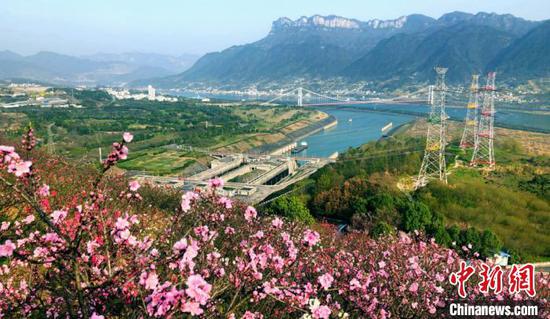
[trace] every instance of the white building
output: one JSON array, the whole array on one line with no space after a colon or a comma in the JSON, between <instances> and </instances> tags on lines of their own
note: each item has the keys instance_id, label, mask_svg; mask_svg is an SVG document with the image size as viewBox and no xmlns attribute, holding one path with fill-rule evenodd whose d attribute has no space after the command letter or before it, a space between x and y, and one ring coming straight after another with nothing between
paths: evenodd
<instances>
[{"instance_id":1,"label":"white building","mask_svg":"<svg viewBox=\"0 0 550 319\"><path fill-rule=\"evenodd\" d=\"M155 100L156 94L156 92L154 88L150 85L148 85L148 99L151 100Z\"/></svg>"}]
</instances>

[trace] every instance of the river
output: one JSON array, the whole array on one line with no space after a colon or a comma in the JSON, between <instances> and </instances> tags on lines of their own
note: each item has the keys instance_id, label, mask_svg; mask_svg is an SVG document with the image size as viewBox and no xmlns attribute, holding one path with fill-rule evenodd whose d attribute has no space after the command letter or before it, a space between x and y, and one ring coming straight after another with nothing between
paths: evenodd
<instances>
[{"instance_id":1,"label":"river","mask_svg":"<svg viewBox=\"0 0 550 319\"><path fill-rule=\"evenodd\" d=\"M304 141L308 143L308 149L300 153L301 155L325 157L337 152L342 152L351 147L356 147L367 142L379 139L382 135L381 128L392 121L394 127L410 122L419 117L425 117L430 109L428 105L400 104L371 104L369 105L359 105L340 107L320 107L316 109L337 117L338 125L310 136L298 142ZM495 116L495 124L499 126L545 132L550 132L550 116L546 114L538 114L506 109L498 110ZM451 119L462 120L465 116L465 108L449 107L446 110Z\"/></svg>"},{"instance_id":2,"label":"river","mask_svg":"<svg viewBox=\"0 0 550 319\"><path fill-rule=\"evenodd\" d=\"M351 147L356 147L368 142L379 139L383 134L381 128L392 122L394 127L410 122L419 117L425 117L430 109L428 105L404 104L363 104L359 105L318 107L317 109L334 116L338 121L337 125L327 130L321 131L297 142L308 142L308 149L301 152L300 155L326 157L336 152L340 153ZM497 102L496 107L495 122L496 126L550 133L550 115L546 113L533 113L517 110L499 108ZM463 120L466 112L465 107L446 107L447 114L454 120ZM223 95L210 97L231 100L240 100L242 96ZM196 97L196 94L180 93L179 96Z\"/></svg>"},{"instance_id":3,"label":"river","mask_svg":"<svg viewBox=\"0 0 550 319\"><path fill-rule=\"evenodd\" d=\"M392 122L394 127L414 120L416 116L398 114L371 112L366 112L361 110L330 108L322 108L321 111L334 116L337 120L338 124L328 129L309 136L297 142L307 142L308 148L299 154L303 156L318 157L327 157L336 152L341 153L351 147L356 147L368 142L379 139L384 133L380 130L389 123Z\"/></svg>"}]
</instances>

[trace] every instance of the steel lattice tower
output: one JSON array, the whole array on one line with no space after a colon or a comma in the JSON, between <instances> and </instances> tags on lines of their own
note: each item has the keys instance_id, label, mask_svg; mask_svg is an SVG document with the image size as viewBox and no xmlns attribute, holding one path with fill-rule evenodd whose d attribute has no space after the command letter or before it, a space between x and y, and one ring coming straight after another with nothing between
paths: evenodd
<instances>
[{"instance_id":1,"label":"steel lattice tower","mask_svg":"<svg viewBox=\"0 0 550 319\"><path fill-rule=\"evenodd\" d=\"M445 76L447 68L436 67L437 77L437 81L435 86L432 91L431 106L431 110L428 117L428 125L426 145L423 161L415 185L415 189L425 186L431 179L438 179L447 183L445 154L446 140L446 125L447 115L445 111L445 97L446 93Z\"/></svg>"},{"instance_id":2,"label":"steel lattice tower","mask_svg":"<svg viewBox=\"0 0 550 319\"><path fill-rule=\"evenodd\" d=\"M479 96L479 75L475 74L472 77L472 82L470 88L469 101L468 99L467 110L464 125L464 129L462 137L460 143L460 148L465 149L475 146L475 140L477 133L477 123Z\"/></svg>"},{"instance_id":3,"label":"steel lattice tower","mask_svg":"<svg viewBox=\"0 0 550 319\"><path fill-rule=\"evenodd\" d=\"M473 166L485 166L492 170L495 166L494 151L493 143L494 141L494 118L495 110L494 103L496 87L495 86L495 81L496 73L492 72L488 74L486 86L483 89L483 103L479 118L473 154L470 165Z\"/></svg>"}]
</instances>

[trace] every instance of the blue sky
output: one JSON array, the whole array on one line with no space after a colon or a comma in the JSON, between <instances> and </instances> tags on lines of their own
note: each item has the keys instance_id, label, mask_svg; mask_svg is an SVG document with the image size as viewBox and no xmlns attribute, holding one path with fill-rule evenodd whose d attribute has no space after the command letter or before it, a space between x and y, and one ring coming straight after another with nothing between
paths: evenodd
<instances>
[{"instance_id":1,"label":"blue sky","mask_svg":"<svg viewBox=\"0 0 550 319\"><path fill-rule=\"evenodd\" d=\"M420 13L437 18L444 13L457 10L474 13L481 11L513 14L527 19L541 20L550 18L550 0L544 0L368 0L153 0L4 0L0 0L0 50L8 49L24 54L30 54L43 50L72 54L88 54L100 52L119 52L136 51L174 54L191 53L199 54L223 49L231 45L255 41L269 32L272 21L283 16L295 18L305 15L320 14L324 15L333 14L364 20L376 18L391 19L407 14Z\"/></svg>"}]
</instances>

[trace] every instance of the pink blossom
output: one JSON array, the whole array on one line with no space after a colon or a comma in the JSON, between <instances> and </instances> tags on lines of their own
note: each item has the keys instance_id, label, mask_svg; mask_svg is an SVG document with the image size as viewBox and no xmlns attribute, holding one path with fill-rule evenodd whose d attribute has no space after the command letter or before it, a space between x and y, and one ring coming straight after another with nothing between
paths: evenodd
<instances>
[{"instance_id":1,"label":"pink blossom","mask_svg":"<svg viewBox=\"0 0 550 319\"><path fill-rule=\"evenodd\" d=\"M40 197L46 197L50 195L50 187L48 185L44 184L39 188L38 192L37 192Z\"/></svg>"},{"instance_id":2,"label":"pink blossom","mask_svg":"<svg viewBox=\"0 0 550 319\"><path fill-rule=\"evenodd\" d=\"M255 218L257 217L257 212L255 208L251 206L248 206L245 211L245 215L244 213L245 218L247 221L251 221Z\"/></svg>"},{"instance_id":3,"label":"pink blossom","mask_svg":"<svg viewBox=\"0 0 550 319\"><path fill-rule=\"evenodd\" d=\"M210 293L212 286L205 281L200 275L190 275L187 280L186 283L188 287L185 291L188 296L194 299L194 300L202 305L206 304L206 303L210 297L209 293Z\"/></svg>"},{"instance_id":4,"label":"pink blossom","mask_svg":"<svg viewBox=\"0 0 550 319\"><path fill-rule=\"evenodd\" d=\"M334 280L333 276L331 274L327 273L318 278L318 279L319 284L324 288L322 289L327 290L331 287Z\"/></svg>"},{"instance_id":5,"label":"pink blossom","mask_svg":"<svg viewBox=\"0 0 550 319\"><path fill-rule=\"evenodd\" d=\"M153 271L154 272L146 273L148 272L143 272L140 276L140 284L144 286L146 288L144 289L154 290L158 285L158 275Z\"/></svg>"},{"instance_id":6,"label":"pink blossom","mask_svg":"<svg viewBox=\"0 0 550 319\"><path fill-rule=\"evenodd\" d=\"M127 156L129 152L127 147L125 146L119 146L118 151L117 149L117 154L119 159L123 160L127 159Z\"/></svg>"},{"instance_id":7,"label":"pink blossom","mask_svg":"<svg viewBox=\"0 0 550 319\"><path fill-rule=\"evenodd\" d=\"M32 161L13 161L8 165L8 170L10 173L14 173L17 177L20 177L26 174L30 173L30 169L32 165Z\"/></svg>"},{"instance_id":8,"label":"pink blossom","mask_svg":"<svg viewBox=\"0 0 550 319\"><path fill-rule=\"evenodd\" d=\"M90 255L93 255L96 248L100 246L95 240L91 241L88 241L86 245L87 249L87 253Z\"/></svg>"},{"instance_id":9,"label":"pink blossom","mask_svg":"<svg viewBox=\"0 0 550 319\"><path fill-rule=\"evenodd\" d=\"M14 250L15 250L16 246L11 240L6 240L4 244L2 245L0 245L0 257L8 257L12 255Z\"/></svg>"},{"instance_id":10,"label":"pink blossom","mask_svg":"<svg viewBox=\"0 0 550 319\"><path fill-rule=\"evenodd\" d=\"M304 232L303 242L310 246L310 247L315 245L319 242L320 238L320 234L316 232L308 229Z\"/></svg>"},{"instance_id":11,"label":"pink blossom","mask_svg":"<svg viewBox=\"0 0 550 319\"><path fill-rule=\"evenodd\" d=\"M0 231L4 231L8 229L11 223L9 222L2 222L0 227Z\"/></svg>"},{"instance_id":12,"label":"pink blossom","mask_svg":"<svg viewBox=\"0 0 550 319\"><path fill-rule=\"evenodd\" d=\"M224 182L221 178L215 177L217 178L210 179L208 182L208 186L211 188L219 188L223 187L224 183Z\"/></svg>"},{"instance_id":13,"label":"pink blossom","mask_svg":"<svg viewBox=\"0 0 550 319\"><path fill-rule=\"evenodd\" d=\"M264 237L264 232L260 230L261 231L258 231L255 235L254 233L253 237L260 239Z\"/></svg>"},{"instance_id":14,"label":"pink blossom","mask_svg":"<svg viewBox=\"0 0 550 319\"><path fill-rule=\"evenodd\" d=\"M129 187L130 191L135 192L141 187L141 186L138 181L134 181L136 180L129 182Z\"/></svg>"},{"instance_id":15,"label":"pink blossom","mask_svg":"<svg viewBox=\"0 0 550 319\"><path fill-rule=\"evenodd\" d=\"M133 139L134 136L130 133L128 132L124 132L123 135L123 139L126 143L130 143Z\"/></svg>"},{"instance_id":16,"label":"pink blossom","mask_svg":"<svg viewBox=\"0 0 550 319\"><path fill-rule=\"evenodd\" d=\"M106 318L102 315L100 315L94 312L91 317L90 319L103 319Z\"/></svg>"},{"instance_id":17,"label":"pink blossom","mask_svg":"<svg viewBox=\"0 0 550 319\"><path fill-rule=\"evenodd\" d=\"M203 309L200 308L200 304L197 302L192 302L188 301L188 302L183 303L182 310L183 312L187 312L194 316L197 315L197 316L202 314L204 312Z\"/></svg>"},{"instance_id":18,"label":"pink blossom","mask_svg":"<svg viewBox=\"0 0 550 319\"><path fill-rule=\"evenodd\" d=\"M48 254L48 249L43 247L37 247L33 252L33 257L38 258L43 258L47 256Z\"/></svg>"},{"instance_id":19,"label":"pink blossom","mask_svg":"<svg viewBox=\"0 0 550 319\"><path fill-rule=\"evenodd\" d=\"M355 278L353 278L350 282L350 289L351 291L359 289L361 289L361 283Z\"/></svg>"},{"instance_id":20,"label":"pink blossom","mask_svg":"<svg viewBox=\"0 0 550 319\"><path fill-rule=\"evenodd\" d=\"M176 242L173 246L173 250L176 251L176 252L185 250L187 247L187 240L184 238L182 238L182 239Z\"/></svg>"},{"instance_id":21,"label":"pink blossom","mask_svg":"<svg viewBox=\"0 0 550 319\"><path fill-rule=\"evenodd\" d=\"M312 307L312 317L315 319L329 319L331 312L330 308L328 306L322 305L324 306L318 306Z\"/></svg>"},{"instance_id":22,"label":"pink blossom","mask_svg":"<svg viewBox=\"0 0 550 319\"><path fill-rule=\"evenodd\" d=\"M261 313L246 311L241 318L242 319L259 319L263 318L263 315L259 314Z\"/></svg>"},{"instance_id":23,"label":"pink blossom","mask_svg":"<svg viewBox=\"0 0 550 319\"><path fill-rule=\"evenodd\" d=\"M16 150L15 149L13 146L10 146L0 145L0 152L5 153L12 153Z\"/></svg>"},{"instance_id":24,"label":"pink blossom","mask_svg":"<svg viewBox=\"0 0 550 319\"><path fill-rule=\"evenodd\" d=\"M115 224L116 230L123 230L127 229L130 225L130 224L127 219L128 218L124 218L119 217L117 220Z\"/></svg>"},{"instance_id":25,"label":"pink blossom","mask_svg":"<svg viewBox=\"0 0 550 319\"><path fill-rule=\"evenodd\" d=\"M67 216L67 212L62 210L56 210L51 214L52 220L53 218L54 223L58 223L62 220Z\"/></svg>"},{"instance_id":26,"label":"pink blossom","mask_svg":"<svg viewBox=\"0 0 550 319\"><path fill-rule=\"evenodd\" d=\"M273 219L272 223L271 223L274 228L281 228L283 226L283 222L280 218L276 217L277 218Z\"/></svg>"},{"instance_id":27,"label":"pink blossom","mask_svg":"<svg viewBox=\"0 0 550 319\"><path fill-rule=\"evenodd\" d=\"M419 286L418 283L415 282L411 284L409 288L409 291L414 293L417 292Z\"/></svg>"},{"instance_id":28,"label":"pink blossom","mask_svg":"<svg viewBox=\"0 0 550 319\"><path fill-rule=\"evenodd\" d=\"M34 215L28 215L24 220L23 218L23 222L26 224L29 224L33 222L35 219Z\"/></svg>"},{"instance_id":29,"label":"pink blossom","mask_svg":"<svg viewBox=\"0 0 550 319\"><path fill-rule=\"evenodd\" d=\"M226 209L228 209L232 208L232 203L231 199L230 199L226 197L220 197L218 201L218 203L219 203L225 206Z\"/></svg>"},{"instance_id":30,"label":"pink blossom","mask_svg":"<svg viewBox=\"0 0 550 319\"><path fill-rule=\"evenodd\" d=\"M182 195L181 207L182 211L186 212L190 210L192 201L198 198L199 196L198 194L194 192L189 191Z\"/></svg>"}]
</instances>

